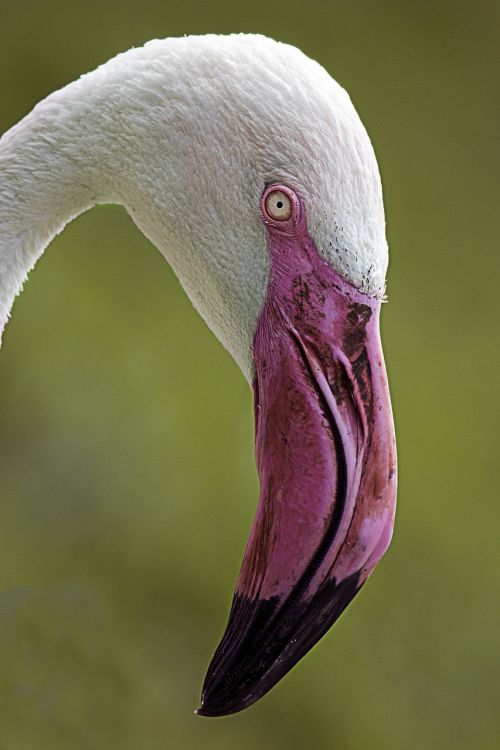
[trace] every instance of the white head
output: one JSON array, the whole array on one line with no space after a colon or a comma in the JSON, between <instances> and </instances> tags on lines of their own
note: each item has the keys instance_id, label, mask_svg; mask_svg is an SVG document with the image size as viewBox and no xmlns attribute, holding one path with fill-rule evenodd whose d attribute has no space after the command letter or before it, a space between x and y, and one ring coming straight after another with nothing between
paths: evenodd
<instances>
[{"instance_id":1,"label":"white head","mask_svg":"<svg viewBox=\"0 0 500 750\"><path fill-rule=\"evenodd\" d=\"M380 178L371 143L347 94L322 67L295 48L258 35L206 36L153 41L116 57L93 72L48 97L0 141L0 232L0 249L10 242L14 223L17 236L26 235L18 252L19 268L6 260L7 252L2 250L5 315L26 273L52 236L71 218L97 202L116 202L124 205L135 222L167 258L199 311L248 376L251 372L250 346L266 288L269 265L264 228L259 213L259 199L267 182L282 181L296 189L305 201L310 233L320 253L352 284L378 298L384 296L387 250ZM17 208L8 196L21 195Z\"/></svg>"}]
</instances>

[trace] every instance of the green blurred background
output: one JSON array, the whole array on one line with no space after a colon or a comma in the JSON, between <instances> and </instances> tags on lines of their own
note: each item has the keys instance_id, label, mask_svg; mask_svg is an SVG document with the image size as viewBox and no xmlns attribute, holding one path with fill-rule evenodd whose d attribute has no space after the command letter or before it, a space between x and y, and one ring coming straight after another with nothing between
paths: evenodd
<instances>
[{"instance_id":1,"label":"green blurred background","mask_svg":"<svg viewBox=\"0 0 500 750\"><path fill-rule=\"evenodd\" d=\"M197 316L166 263L119 208L99 208L79 218L50 246L17 302L0 357L0 748L7 750L217 748L292 750L305 748L487 750L500 747L499 677L500 585L498 469L500 269L498 234L500 4L496 2L282 1L192 1L0 0L0 132L15 124L40 98L121 51L155 37L207 32L258 31L292 43L322 63L350 93L375 144L384 183L390 247L389 303L383 310L383 333L399 439L400 487L396 532L392 547L367 586L332 631L272 693L245 713L217 721L193 716L207 663L222 631L258 493L254 464L251 394L236 366Z\"/></svg>"}]
</instances>

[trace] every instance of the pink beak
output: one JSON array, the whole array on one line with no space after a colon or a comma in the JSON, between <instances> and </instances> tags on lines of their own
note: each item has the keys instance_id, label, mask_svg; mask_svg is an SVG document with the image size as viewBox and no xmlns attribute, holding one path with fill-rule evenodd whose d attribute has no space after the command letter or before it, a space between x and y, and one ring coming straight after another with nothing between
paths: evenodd
<instances>
[{"instance_id":1,"label":"pink beak","mask_svg":"<svg viewBox=\"0 0 500 750\"><path fill-rule=\"evenodd\" d=\"M349 285L318 253L307 232L304 210L292 230L284 232L268 225L271 273L265 302L254 338L256 459L261 483L260 499L240 573L226 631L210 665L202 692L201 715L216 716L234 713L252 704L274 686L330 628L363 584L389 545L393 528L396 494L396 458L394 428L379 332L380 302Z\"/></svg>"}]
</instances>

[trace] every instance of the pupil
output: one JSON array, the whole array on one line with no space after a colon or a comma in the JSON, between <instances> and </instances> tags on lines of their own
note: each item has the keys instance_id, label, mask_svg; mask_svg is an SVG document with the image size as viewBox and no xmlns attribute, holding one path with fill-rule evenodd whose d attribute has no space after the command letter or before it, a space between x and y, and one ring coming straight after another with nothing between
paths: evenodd
<instances>
[{"instance_id":1,"label":"pupil","mask_svg":"<svg viewBox=\"0 0 500 750\"><path fill-rule=\"evenodd\" d=\"M282 201L278 201L276 205L277 205L277 208L281 209L283 207L283 203Z\"/></svg>"}]
</instances>

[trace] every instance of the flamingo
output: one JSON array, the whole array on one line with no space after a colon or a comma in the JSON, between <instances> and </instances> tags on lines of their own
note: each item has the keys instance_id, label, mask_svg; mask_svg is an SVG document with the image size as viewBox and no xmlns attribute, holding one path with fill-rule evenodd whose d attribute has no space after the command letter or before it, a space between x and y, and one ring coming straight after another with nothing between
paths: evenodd
<instances>
[{"instance_id":1,"label":"flamingo","mask_svg":"<svg viewBox=\"0 0 500 750\"><path fill-rule=\"evenodd\" d=\"M254 391L256 460L260 481L260 497L240 571L225 632L207 671L198 715L219 716L243 710L269 691L329 629L364 583L390 544L397 496L395 434L378 324L388 260L381 182L371 142L347 94L319 64L295 48L256 34L194 36L156 40L121 54L44 99L0 139L0 332L28 273L53 237L73 218L99 203L119 203L170 263L193 304L235 360Z\"/></svg>"}]
</instances>

